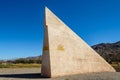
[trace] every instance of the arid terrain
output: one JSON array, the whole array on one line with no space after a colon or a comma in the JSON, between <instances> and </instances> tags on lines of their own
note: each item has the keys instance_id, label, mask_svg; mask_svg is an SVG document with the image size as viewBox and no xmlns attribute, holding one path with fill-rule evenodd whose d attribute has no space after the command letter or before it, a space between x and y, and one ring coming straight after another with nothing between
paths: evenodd
<instances>
[{"instance_id":1,"label":"arid terrain","mask_svg":"<svg viewBox=\"0 0 120 80\"><path fill-rule=\"evenodd\" d=\"M40 68L3 68L1 69L0 70L0 80L120 80L120 73L118 72L112 73L108 72L102 73L94 73L82 74L69 76L54 78L45 78L41 77L40 70Z\"/></svg>"}]
</instances>

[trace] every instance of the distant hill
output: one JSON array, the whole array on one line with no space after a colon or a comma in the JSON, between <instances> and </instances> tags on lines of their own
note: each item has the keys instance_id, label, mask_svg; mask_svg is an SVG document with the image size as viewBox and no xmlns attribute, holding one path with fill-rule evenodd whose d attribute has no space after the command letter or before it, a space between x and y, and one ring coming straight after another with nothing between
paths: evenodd
<instances>
[{"instance_id":1,"label":"distant hill","mask_svg":"<svg viewBox=\"0 0 120 80\"><path fill-rule=\"evenodd\" d=\"M119 42L113 43L103 43L92 46L92 48L102 56L106 61L110 63L113 62L119 61L120 63L120 40Z\"/></svg>"},{"instance_id":2,"label":"distant hill","mask_svg":"<svg viewBox=\"0 0 120 80\"><path fill-rule=\"evenodd\" d=\"M33 56L35 57L31 57L23 58L18 58L21 59L32 60L42 60L42 57L40 56Z\"/></svg>"},{"instance_id":3,"label":"distant hill","mask_svg":"<svg viewBox=\"0 0 120 80\"><path fill-rule=\"evenodd\" d=\"M104 58L107 62L111 63L112 62L120 62L120 40L119 42L113 43L103 43L92 46L93 49ZM13 60L9 60L6 62L16 62L14 61L20 62L18 61L26 62L30 61L31 62L36 62L41 63L42 59L42 56L37 56L33 57L21 58ZM1 60L0 59L0 63L5 62L7 61Z\"/></svg>"},{"instance_id":4,"label":"distant hill","mask_svg":"<svg viewBox=\"0 0 120 80\"><path fill-rule=\"evenodd\" d=\"M101 56L108 62L110 63L113 62L118 62L116 61L120 62L120 40L119 42L113 43L103 43L92 46L91 47ZM38 60L42 61L42 56L36 56L34 57L21 58L19 59L32 60Z\"/></svg>"},{"instance_id":5,"label":"distant hill","mask_svg":"<svg viewBox=\"0 0 120 80\"><path fill-rule=\"evenodd\" d=\"M93 49L101 56L108 62L110 63L113 62L120 62L120 40L119 42L113 43L103 43L92 46ZM37 59L42 60L42 56L37 56L35 57L29 57L25 59Z\"/></svg>"}]
</instances>

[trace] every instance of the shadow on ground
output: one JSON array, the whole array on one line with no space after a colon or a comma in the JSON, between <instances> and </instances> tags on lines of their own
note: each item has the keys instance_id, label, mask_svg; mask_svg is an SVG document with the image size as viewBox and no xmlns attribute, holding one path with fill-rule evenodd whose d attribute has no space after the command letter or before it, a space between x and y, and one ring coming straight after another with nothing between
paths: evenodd
<instances>
[{"instance_id":1,"label":"shadow on ground","mask_svg":"<svg viewBox=\"0 0 120 80\"><path fill-rule=\"evenodd\" d=\"M0 75L0 77L9 78L32 78L37 79L38 78L39 79L44 78L48 78L46 77L41 76L41 74L39 73L27 73L25 74L4 74Z\"/></svg>"}]
</instances>

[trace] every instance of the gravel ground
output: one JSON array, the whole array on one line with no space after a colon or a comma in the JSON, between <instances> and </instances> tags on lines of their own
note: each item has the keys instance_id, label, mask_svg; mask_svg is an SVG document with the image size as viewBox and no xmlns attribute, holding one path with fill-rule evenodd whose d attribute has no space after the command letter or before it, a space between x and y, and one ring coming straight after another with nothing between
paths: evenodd
<instances>
[{"instance_id":1,"label":"gravel ground","mask_svg":"<svg viewBox=\"0 0 120 80\"><path fill-rule=\"evenodd\" d=\"M7 68L9 69L5 68L7 69L0 69L0 80L120 80L120 73L119 72L111 73L105 72L107 73L92 73L90 74L91 73L87 74L81 74L77 75L67 76L55 78L42 78L40 74L40 68L13 68L15 69Z\"/></svg>"}]
</instances>

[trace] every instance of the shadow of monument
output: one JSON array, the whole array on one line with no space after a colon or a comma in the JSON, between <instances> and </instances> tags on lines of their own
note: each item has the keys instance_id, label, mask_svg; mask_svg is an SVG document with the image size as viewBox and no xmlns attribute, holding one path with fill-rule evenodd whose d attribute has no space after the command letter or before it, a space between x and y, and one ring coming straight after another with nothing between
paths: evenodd
<instances>
[{"instance_id":1,"label":"shadow of monument","mask_svg":"<svg viewBox=\"0 0 120 80\"><path fill-rule=\"evenodd\" d=\"M40 73L27 73L23 74L0 74L0 77L9 78L26 78L31 79L29 78L36 79L42 79L40 78L49 79L47 77L43 77Z\"/></svg>"}]
</instances>

